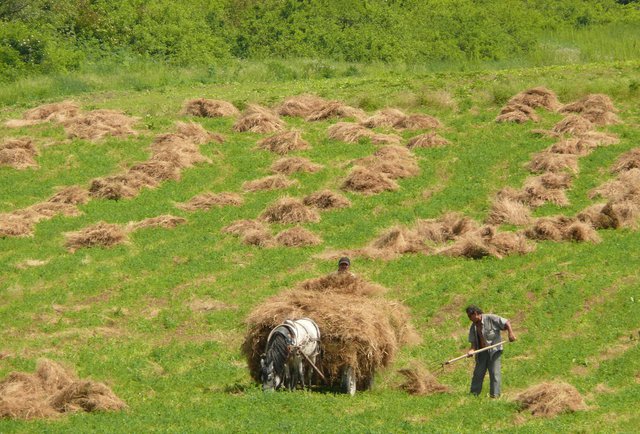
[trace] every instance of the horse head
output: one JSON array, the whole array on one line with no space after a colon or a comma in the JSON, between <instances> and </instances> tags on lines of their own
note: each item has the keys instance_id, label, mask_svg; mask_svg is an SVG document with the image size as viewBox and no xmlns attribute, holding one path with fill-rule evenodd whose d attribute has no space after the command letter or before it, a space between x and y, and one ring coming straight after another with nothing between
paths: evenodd
<instances>
[{"instance_id":1,"label":"horse head","mask_svg":"<svg viewBox=\"0 0 640 434\"><path fill-rule=\"evenodd\" d=\"M275 334L272 340L270 341L266 351L261 357L260 361L261 367L261 379L263 387L263 391L272 391L277 390L280 386L284 384L286 375L286 364L289 354L289 346L287 343L287 338L281 334Z\"/></svg>"}]
</instances>

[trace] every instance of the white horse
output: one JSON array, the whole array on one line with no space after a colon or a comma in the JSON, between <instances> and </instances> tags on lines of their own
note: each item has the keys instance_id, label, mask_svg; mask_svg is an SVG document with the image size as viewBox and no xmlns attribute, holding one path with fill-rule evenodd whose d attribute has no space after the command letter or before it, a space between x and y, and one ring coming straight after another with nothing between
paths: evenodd
<instances>
[{"instance_id":1,"label":"white horse","mask_svg":"<svg viewBox=\"0 0 640 434\"><path fill-rule=\"evenodd\" d=\"M274 390L283 385L290 390L294 390L300 381L304 389L311 384L312 367L307 365L307 359L315 365L319 353L320 331L316 323L307 317L295 320L286 320L271 331L268 337L265 353L261 358L261 367L263 390ZM305 367L307 367L306 375L307 380L305 385Z\"/></svg>"}]
</instances>

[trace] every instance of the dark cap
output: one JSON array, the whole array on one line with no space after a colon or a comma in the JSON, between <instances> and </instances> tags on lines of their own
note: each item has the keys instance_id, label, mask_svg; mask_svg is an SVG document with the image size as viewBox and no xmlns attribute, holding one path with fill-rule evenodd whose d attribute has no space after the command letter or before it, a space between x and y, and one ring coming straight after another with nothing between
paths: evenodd
<instances>
[{"instance_id":1,"label":"dark cap","mask_svg":"<svg viewBox=\"0 0 640 434\"><path fill-rule=\"evenodd\" d=\"M347 257L343 257L339 259L338 264L338 265L345 264L350 265L350 259Z\"/></svg>"}]
</instances>

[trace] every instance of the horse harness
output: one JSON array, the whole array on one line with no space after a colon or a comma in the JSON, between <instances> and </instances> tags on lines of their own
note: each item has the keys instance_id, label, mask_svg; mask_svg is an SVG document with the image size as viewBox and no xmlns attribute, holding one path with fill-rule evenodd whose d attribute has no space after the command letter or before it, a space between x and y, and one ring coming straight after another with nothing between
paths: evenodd
<instances>
[{"instance_id":1,"label":"horse harness","mask_svg":"<svg viewBox=\"0 0 640 434\"><path fill-rule=\"evenodd\" d=\"M269 335L267 341L267 346L275 333L279 333L284 336L289 348L297 350L323 379L325 378L321 371L318 369L311 359L320 353L320 338L321 336L319 328L315 322L309 318L303 318L296 320L286 320L281 324L272 330ZM304 350L311 346L313 349L311 354L307 354ZM313 327L313 330L309 330L308 327Z\"/></svg>"}]
</instances>

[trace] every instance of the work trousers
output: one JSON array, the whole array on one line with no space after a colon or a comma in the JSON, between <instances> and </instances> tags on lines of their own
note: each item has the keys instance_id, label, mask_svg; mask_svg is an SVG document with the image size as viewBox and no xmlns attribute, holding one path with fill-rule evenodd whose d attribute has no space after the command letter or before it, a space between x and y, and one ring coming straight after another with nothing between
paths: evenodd
<instances>
[{"instance_id":1,"label":"work trousers","mask_svg":"<svg viewBox=\"0 0 640 434\"><path fill-rule=\"evenodd\" d=\"M471 384L470 392L475 395L481 394L484 378L487 371L489 371L490 383L490 393L491 397L497 397L500 395L501 379L501 357L502 351L497 351L492 353L486 351L475 355L475 366Z\"/></svg>"}]
</instances>

